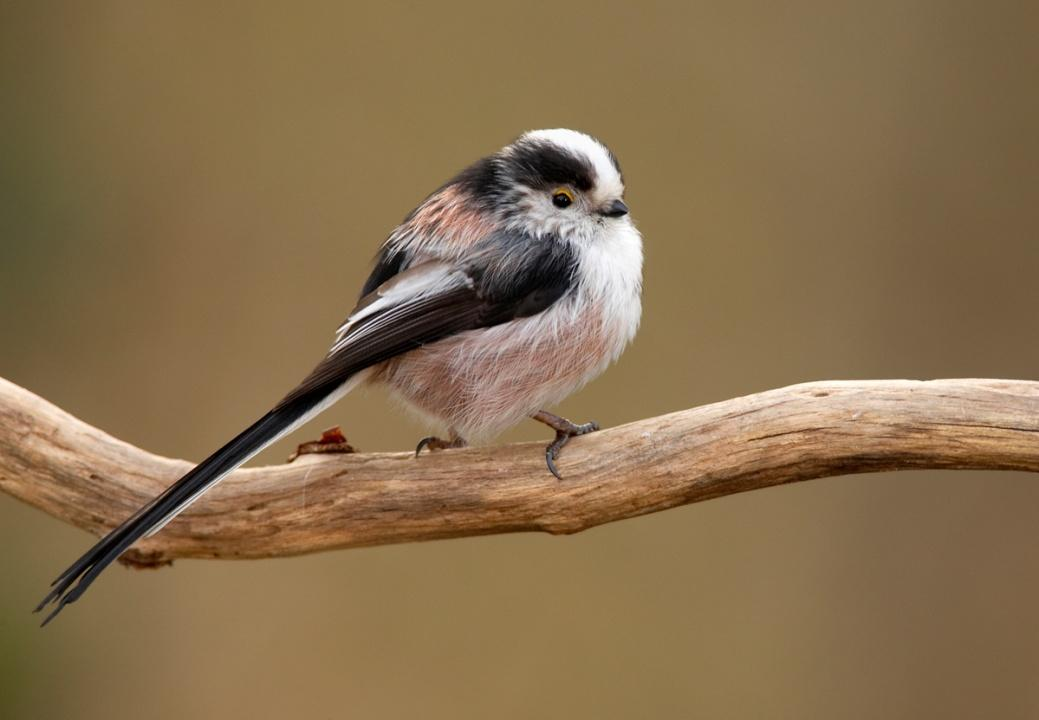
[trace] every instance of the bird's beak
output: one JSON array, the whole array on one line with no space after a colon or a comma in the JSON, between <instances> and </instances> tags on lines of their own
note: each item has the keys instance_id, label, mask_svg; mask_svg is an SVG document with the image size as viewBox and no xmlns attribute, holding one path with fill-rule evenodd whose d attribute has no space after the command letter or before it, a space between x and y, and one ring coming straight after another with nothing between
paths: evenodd
<instances>
[{"instance_id":1,"label":"bird's beak","mask_svg":"<svg viewBox=\"0 0 1039 720\"><path fill-rule=\"evenodd\" d=\"M608 217L617 218L628 214L629 210L628 206L620 199L616 199L606 207L601 210L601 214Z\"/></svg>"}]
</instances>

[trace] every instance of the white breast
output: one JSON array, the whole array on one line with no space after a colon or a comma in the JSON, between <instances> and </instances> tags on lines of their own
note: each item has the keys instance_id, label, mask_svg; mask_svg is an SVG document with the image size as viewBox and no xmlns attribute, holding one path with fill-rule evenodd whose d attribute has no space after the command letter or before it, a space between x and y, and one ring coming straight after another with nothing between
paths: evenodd
<instances>
[{"instance_id":1,"label":"white breast","mask_svg":"<svg viewBox=\"0 0 1039 720\"><path fill-rule=\"evenodd\" d=\"M542 408L550 407L602 372L621 353L638 328L641 311L641 237L632 224L625 220L600 229L593 241L581 241L574 247L578 254L577 283L570 293L543 313L492 327L464 332L392 359L381 367L376 377L389 385L402 400L420 415L472 442L495 435Z\"/></svg>"}]
</instances>

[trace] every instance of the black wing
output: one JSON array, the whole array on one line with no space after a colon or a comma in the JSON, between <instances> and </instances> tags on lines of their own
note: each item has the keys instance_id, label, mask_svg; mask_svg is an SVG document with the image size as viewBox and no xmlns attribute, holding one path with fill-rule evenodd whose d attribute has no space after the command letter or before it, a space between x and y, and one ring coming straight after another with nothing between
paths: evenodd
<instances>
[{"instance_id":1,"label":"black wing","mask_svg":"<svg viewBox=\"0 0 1039 720\"><path fill-rule=\"evenodd\" d=\"M514 230L492 234L471 251L471 259L459 266L433 261L410 267L402 251L382 251L366 287L377 278L385 278L375 290L366 294L338 331L336 343L324 360L278 405L290 403L313 392L321 398L354 373L405 352L462 331L491 326L542 312L563 296L573 284L576 259L572 250L549 234L538 239Z\"/></svg>"},{"instance_id":2,"label":"black wing","mask_svg":"<svg viewBox=\"0 0 1039 720\"><path fill-rule=\"evenodd\" d=\"M137 540L158 530L235 468L323 408L322 404L358 372L407 351L462 331L485 327L541 312L563 296L573 283L574 259L572 252L552 238L533 239L509 232L490 237L475 250L470 261L460 267L439 263L428 263L397 272L362 299L341 329L330 352L300 384L265 415L193 469L121 525L110 532L52 583L52 589L36 609L40 611L52 602L58 603L42 624L47 624L63 607L79 598L99 574Z\"/></svg>"}]
</instances>

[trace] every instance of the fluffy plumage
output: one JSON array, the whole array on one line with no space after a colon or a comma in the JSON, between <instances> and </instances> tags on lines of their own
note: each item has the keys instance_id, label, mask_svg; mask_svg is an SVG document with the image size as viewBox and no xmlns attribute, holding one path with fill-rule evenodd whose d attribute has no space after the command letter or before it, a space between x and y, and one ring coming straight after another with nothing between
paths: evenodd
<instances>
[{"instance_id":1,"label":"fluffy plumage","mask_svg":"<svg viewBox=\"0 0 1039 720\"><path fill-rule=\"evenodd\" d=\"M624 186L617 159L600 141L568 129L533 131L469 167L428 197L385 241L355 309L341 326L327 355L302 382L267 413L104 538L60 576L38 609L57 602L44 624L87 589L100 572L138 539L159 530L233 469L337 400L362 381L382 381L419 414L447 427L455 438L485 439L558 401L604 370L636 334L641 310L641 240L622 201Z\"/></svg>"}]
</instances>

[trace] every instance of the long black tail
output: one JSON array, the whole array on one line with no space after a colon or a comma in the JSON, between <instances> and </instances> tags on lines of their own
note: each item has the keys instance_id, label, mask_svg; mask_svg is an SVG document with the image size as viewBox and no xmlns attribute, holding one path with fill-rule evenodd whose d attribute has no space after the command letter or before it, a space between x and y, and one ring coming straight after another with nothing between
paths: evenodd
<instances>
[{"instance_id":1,"label":"long black tail","mask_svg":"<svg viewBox=\"0 0 1039 720\"><path fill-rule=\"evenodd\" d=\"M52 584L52 589L34 611L38 612L53 602L58 603L41 624L45 626L68 604L78 599L102 571L137 540L162 527L187 506L226 475L321 408L323 401L335 392L331 392L311 393L301 397L288 398L198 465L122 524L113 530L59 576Z\"/></svg>"}]
</instances>

